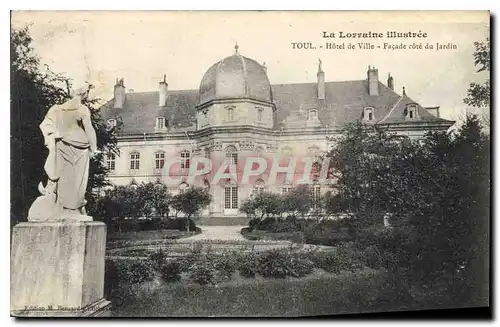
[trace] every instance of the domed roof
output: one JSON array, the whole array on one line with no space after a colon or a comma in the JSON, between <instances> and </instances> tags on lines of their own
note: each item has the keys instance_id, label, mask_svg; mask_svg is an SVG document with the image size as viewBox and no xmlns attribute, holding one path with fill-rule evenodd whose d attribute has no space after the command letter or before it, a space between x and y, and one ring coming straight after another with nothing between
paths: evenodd
<instances>
[{"instance_id":1,"label":"domed roof","mask_svg":"<svg viewBox=\"0 0 500 327\"><path fill-rule=\"evenodd\" d=\"M257 100L272 102L272 95L271 86L264 67L254 60L243 56L238 53L238 46L236 45L234 54L212 65L204 75L201 81L199 91L199 104L204 103L214 99L241 98L249 98Z\"/></svg>"}]
</instances>

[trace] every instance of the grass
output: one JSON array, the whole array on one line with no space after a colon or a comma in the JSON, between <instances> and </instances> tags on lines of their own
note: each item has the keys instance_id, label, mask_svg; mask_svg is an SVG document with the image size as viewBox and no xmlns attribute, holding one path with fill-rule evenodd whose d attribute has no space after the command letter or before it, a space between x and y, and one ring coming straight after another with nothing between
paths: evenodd
<instances>
[{"instance_id":1,"label":"grass","mask_svg":"<svg viewBox=\"0 0 500 327\"><path fill-rule=\"evenodd\" d=\"M281 280L269 280L261 278L249 279L238 278L215 286L203 286L182 282L167 284L158 280L115 290L110 294L113 305L113 316L120 317L267 317L327 315L390 310L397 309L393 303L389 305L382 301L376 301L385 281L383 273L368 268L355 272L343 272L337 275L318 270L311 275L301 278L289 278Z\"/></svg>"},{"instance_id":2,"label":"grass","mask_svg":"<svg viewBox=\"0 0 500 327\"><path fill-rule=\"evenodd\" d=\"M269 232L262 230L254 230L249 232L247 228L243 228L241 232L242 236L248 240L253 240L251 241L260 240L270 241L275 240L286 240L291 241L295 243L300 243L302 239L302 232L285 232L277 233Z\"/></svg>"},{"instance_id":3,"label":"grass","mask_svg":"<svg viewBox=\"0 0 500 327\"><path fill-rule=\"evenodd\" d=\"M178 231L180 230L163 229L165 230L157 230L134 232L110 233L108 236L108 242L121 241L127 240L136 241L154 240L171 239L177 239L195 235L195 232Z\"/></svg>"}]
</instances>

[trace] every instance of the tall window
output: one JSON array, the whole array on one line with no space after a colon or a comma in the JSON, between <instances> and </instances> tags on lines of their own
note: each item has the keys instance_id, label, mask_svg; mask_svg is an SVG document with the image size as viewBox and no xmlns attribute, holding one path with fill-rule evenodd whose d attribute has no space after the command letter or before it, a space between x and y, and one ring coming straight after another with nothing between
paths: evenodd
<instances>
[{"instance_id":1,"label":"tall window","mask_svg":"<svg viewBox=\"0 0 500 327\"><path fill-rule=\"evenodd\" d=\"M238 161L238 156L237 149L233 146L228 146L226 149L226 163L230 165L237 165Z\"/></svg>"},{"instance_id":2,"label":"tall window","mask_svg":"<svg viewBox=\"0 0 500 327\"><path fill-rule=\"evenodd\" d=\"M235 119L234 112L234 107L228 107L227 110L227 120L229 121L233 121Z\"/></svg>"},{"instance_id":3,"label":"tall window","mask_svg":"<svg viewBox=\"0 0 500 327\"><path fill-rule=\"evenodd\" d=\"M189 168L190 166L190 152L188 151L182 151L181 154L181 168Z\"/></svg>"},{"instance_id":4,"label":"tall window","mask_svg":"<svg viewBox=\"0 0 500 327\"><path fill-rule=\"evenodd\" d=\"M138 170L140 166L140 156L139 152L132 152L130 155L130 169L133 170Z\"/></svg>"},{"instance_id":5,"label":"tall window","mask_svg":"<svg viewBox=\"0 0 500 327\"><path fill-rule=\"evenodd\" d=\"M263 117L263 108L257 108L257 121L261 122Z\"/></svg>"},{"instance_id":6,"label":"tall window","mask_svg":"<svg viewBox=\"0 0 500 327\"><path fill-rule=\"evenodd\" d=\"M166 127L165 122L165 118L163 117L157 117L156 120L156 128L159 129L164 129Z\"/></svg>"},{"instance_id":7,"label":"tall window","mask_svg":"<svg viewBox=\"0 0 500 327\"><path fill-rule=\"evenodd\" d=\"M262 179L260 179L256 181L254 185L252 194L255 195L263 193L265 191L265 187L264 183Z\"/></svg>"},{"instance_id":8,"label":"tall window","mask_svg":"<svg viewBox=\"0 0 500 327\"><path fill-rule=\"evenodd\" d=\"M321 198L321 189L320 185L316 184L314 184L311 188L311 190L312 194L311 194L313 201L314 205L316 206L319 202Z\"/></svg>"},{"instance_id":9,"label":"tall window","mask_svg":"<svg viewBox=\"0 0 500 327\"><path fill-rule=\"evenodd\" d=\"M115 154L110 152L107 156L107 169L114 172L116 163L115 161L116 159Z\"/></svg>"},{"instance_id":10,"label":"tall window","mask_svg":"<svg viewBox=\"0 0 500 327\"><path fill-rule=\"evenodd\" d=\"M292 187L290 186L283 186L281 190L281 194L284 196L288 194L292 189Z\"/></svg>"},{"instance_id":11,"label":"tall window","mask_svg":"<svg viewBox=\"0 0 500 327\"><path fill-rule=\"evenodd\" d=\"M311 110L309 111L308 120L317 120L318 118L318 114L317 110Z\"/></svg>"},{"instance_id":12,"label":"tall window","mask_svg":"<svg viewBox=\"0 0 500 327\"><path fill-rule=\"evenodd\" d=\"M179 194L183 194L184 193L188 190L189 186L187 183L182 182L179 186Z\"/></svg>"},{"instance_id":13,"label":"tall window","mask_svg":"<svg viewBox=\"0 0 500 327\"><path fill-rule=\"evenodd\" d=\"M157 169L161 169L164 167L165 159L165 153L163 152L158 152L156 153L155 154L155 168Z\"/></svg>"},{"instance_id":14,"label":"tall window","mask_svg":"<svg viewBox=\"0 0 500 327\"><path fill-rule=\"evenodd\" d=\"M224 193L224 205L225 209L237 209L238 207L238 186L236 185L230 184L225 186Z\"/></svg>"}]
</instances>

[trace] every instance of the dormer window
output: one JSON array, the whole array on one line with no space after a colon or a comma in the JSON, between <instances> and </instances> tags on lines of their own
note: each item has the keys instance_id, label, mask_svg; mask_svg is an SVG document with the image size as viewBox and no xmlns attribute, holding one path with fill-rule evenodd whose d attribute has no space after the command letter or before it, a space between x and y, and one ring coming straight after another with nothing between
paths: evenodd
<instances>
[{"instance_id":1,"label":"dormer window","mask_svg":"<svg viewBox=\"0 0 500 327\"><path fill-rule=\"evenodd\" d=\"M406 118L409 119L416 119L418 115L417 108L417 106L413 104L409 105L408 105L406 109Z\"/></svg>"},{"instance_id":2,"label":"dormer window","mask_svg":"<svg viewBox=\"0 0 500 327\"><path fill-rule=\"evenodd\" d=\"M313 109L314 110L309 110L308 115L308 119L309 121L318 120L318 114L317 110Z\"/></svg>"},{"instance_id":3,"label":"dormer window","mask_svg":"<svg viewBox=\"0 0 500 327\"><path fill-rule=\"evenodd\" d=\"M366 121L373 121L375 117L374 116L374 108L368 107L363 109L363 120Z\"/></svg>"},{"instance_id":4,"label":"dormer window","mask_svg":"<svg viewBox=\"0 0 500 327\"><path fill-rule=\"evenodd\" d=\"M163 117L157 117L156 120L156 129L165 129L166 125L165 122L165 118Z\"/></svg>"}]
</instances>

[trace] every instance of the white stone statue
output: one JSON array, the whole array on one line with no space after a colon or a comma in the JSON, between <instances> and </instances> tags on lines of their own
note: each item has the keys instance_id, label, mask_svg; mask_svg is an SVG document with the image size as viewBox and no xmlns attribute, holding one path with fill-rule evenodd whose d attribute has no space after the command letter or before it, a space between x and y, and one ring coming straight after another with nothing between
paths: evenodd
<instances>
[{"instance_id":1,"label":"white stone statue","mask_svg":"<svg viewBox=\"0 0 500 327\"><path fill-rule=\"evenodd\" d=\"M72 98L63 104L51 107L40 126L46 146L49 152L44 168L48 176L47 186L43 186L41 182L38 188L42 196L38 197L32 205L28 214L28 222L69 220L84 221L92 220L92 218L86 215L85 206L86 202L85 197L89 173L89 162L91 157L97 153L96 133L92 125L90 110L81 102L88 98L91 86L84 88L79 88L71 94Z\"/></svg>"}]
</instances>

